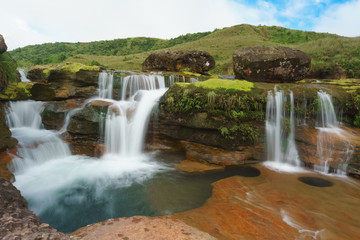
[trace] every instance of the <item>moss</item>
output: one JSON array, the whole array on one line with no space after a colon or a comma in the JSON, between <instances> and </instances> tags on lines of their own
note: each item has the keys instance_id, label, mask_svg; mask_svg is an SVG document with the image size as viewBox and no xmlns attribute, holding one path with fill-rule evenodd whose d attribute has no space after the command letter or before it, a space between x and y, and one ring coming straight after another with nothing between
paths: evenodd
<instances>
[{"instance_id":1,"label":"moss","mask_svg":"<svg viewBox=\"0 0 360 240\"><path fill-rule=\"evenodd\" d=\"M188 72L183 72L183 74L197 77L201 77L202 75L198 73Z\"/></svg>"},{"instance_id":2,"label":"moss","mask_svg":"<svg viewBox=\"0 0 360 240\"><path fill-rule=\"evenodd\" d=\"M237 80L217 79L207 79L209 80L193 83L176 83L179 85L184 87L187 86L192 85L198 87L215 90L216 89L227 89L243 91L247 92L252 90L251 89L254 87L254 83L243 80Z\"/></svg>"},{"instance_id":3,"label":"moss","mask_svg":"<svg viewBox=\"0 0 360 240\"><path fill-rule=\"evenodd\" d=\"M100 71L100 67L98 66L89 66L78 63L67 63L61 67L61 70L69 71L75 73L80 71L81 70L98 71Z\"/></svg>"},{"instance_id":4,"label":"moss","mask_svg":"<svg viewBox=\"0 0 360 240\"><path fill-rule=\"evenodd\" d=\"M0 93L0 99L9 100L23 100L28 99L32 96L30 92L31 88L33 87L34 83L30 82L20 82L16 83L10 83L4 91Z\"/></svg>"}]
</instances>

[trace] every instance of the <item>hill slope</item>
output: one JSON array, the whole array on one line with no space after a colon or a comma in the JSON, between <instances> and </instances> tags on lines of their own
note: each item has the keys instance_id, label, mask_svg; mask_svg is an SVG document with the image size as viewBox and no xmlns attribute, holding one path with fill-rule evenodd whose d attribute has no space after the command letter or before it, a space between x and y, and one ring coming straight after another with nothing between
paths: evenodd
<instances>
[{"instance_id":1,"label":"hill slope","mask_svg":"<svg viewBox=\"0 0 360 240\"><path fill-rule=\"evenodd\" d=\"M141 64L152 51L160 49L173 50L203 50L208 52L213 55L216 61L216 68L211 72L221 74L232 74L232 53L237 49L250 46L268 46L281 45L290 47L301 50L308 54L312 59L312 71L331 72L336 64L348 70L349 77L360 77L360 37L356 38L348 38L332 34L309 32L288 29L280 27L256 26L247 25L243 24L210 32L184 35L174 39L168 40L142 38L120 39L109 41L102 41L83 44L79 43L72 44L60 43L45 45L29 46L21 49L17 49L11 52L14 58L22 65L45 64L50 63L43 53L47 47L59 45L56 54L66 54L57 61L72 61L87 64L100 64L111 68L122 69L141 70ZM29 50L33 56L38 58L40 62L33 62L24 60L29 54ZM69 54L64 45L74 49ZM74 48L77 44L79 48Z\"/></svg>"}]
</instances>

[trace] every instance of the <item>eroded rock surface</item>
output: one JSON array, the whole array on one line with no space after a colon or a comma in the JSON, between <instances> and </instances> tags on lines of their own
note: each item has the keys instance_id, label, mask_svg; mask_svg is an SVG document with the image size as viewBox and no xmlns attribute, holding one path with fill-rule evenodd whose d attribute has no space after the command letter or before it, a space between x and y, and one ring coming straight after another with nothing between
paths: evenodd
<instances>
[{"instance_id":1,"label":"eroded rock surface","mask_svg":"<svg viewBox=\"0 0 360 240\"><path fill-rule=\"evenodd\" d=\"M244 79L257 82L293 82L305 78L310 69L311 59L303 52L289 48L280 46L278 47L249 47L236 50L233 54L233 68L237 79Z\"/></svg>"},{"instance_id":2,"label":"eroded rock surface","mask_svg":"<svg viewBox=\"0 0 360 240\"><path fill-rule=\"evenodd\" d=\"M143 71L173 71L178 72L182 69L188 68L191 72L202 73L209 71L215 67L215 62L213 57L208 53L204 51L177 51L173 52L166 51L162 52L156 52L149 55L143 63L142 66Z\"/></svg>"},{"instance_id":3,"label":"eroded rock surface","mask_svg":"<svg viewBox=\"0 0 360 240\"><path fill-rule=\"evenodd\" d=\"M194 239L209 240L214 240L217 239L208 234L200 231L195 228L191 227L183 222L169 217L153 217L135 216L137 217L110 219L103 222L90 225L79 229L70 235L74 239L96 239L111 240L115 239L128 240L132 239L161 240L190 240Z\"/></svg>"},{"instance_id":4,"label":"eroded rock surface","mask_svg":"<svg viewBox=\"0 0 360 240\"><path fill-rule=\"evenodd\" d=\"M70 239L66 234L58 232L47 224L43 223L33 212L28 210L27 207L28 206L26 201L21 195L19 191L8 181L4 179L0 178L0 239L60 239Z\"/></svg>"}]
</instances>

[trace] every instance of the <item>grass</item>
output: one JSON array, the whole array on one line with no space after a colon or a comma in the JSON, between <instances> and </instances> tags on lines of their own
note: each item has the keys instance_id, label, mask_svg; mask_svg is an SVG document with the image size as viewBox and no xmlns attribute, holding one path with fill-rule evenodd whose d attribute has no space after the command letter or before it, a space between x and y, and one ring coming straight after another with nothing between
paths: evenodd
<instances>
[{"instance_id":1,"label":"grass","mask_svg":"<svg viewBox=\"0 0 360 240\"><path fill-rule=\"evenodd\" d=\"M309 32L288 29L280 27L256 26L243 24L214 31L211 33L201 34L190 41L183 41L178 44L169 44L164 40L160 41L157 47L162 50L168 50L172 51L183 50L201 50L209 52L214 58L216 62L216 66L210 73L215 74L233 75L232 62L232 55L235 50L245 47L258 46L286 46L304 51L312 58L312 70L331 70L337 64L347 70L351 77L360 78L360 37L354 38L343 37L333 34ZM88 65L93 61L109 68L140 71L142 63L149 54L157 50L153 48L149 49L143 48L135 45L128 49L139 52L116 56L101 56L97 51L97 54L89 54L85 52L68 58L63 62L76 62ZM169 47L161 48L161 46L171 46ZM104 55L106 55L108 50L104 51ZM96 41L97 45L102 45Z\"/></svg>"},{"instance_id":2,"label":"grass","mask_svg":"<svg viewBox=\"0 0 360 240\"><path fill-rule=\"evenodd\" d=\"M177 83L178 85L183 86L193 85L194 86L203 88L216 90L217 89L227 89L243 91L247 92L252 90L251 89L254 87L254 83L243 80L237 80L217 79L207 79L209 80L192 83Z\"/></svg>"}]
</instances>

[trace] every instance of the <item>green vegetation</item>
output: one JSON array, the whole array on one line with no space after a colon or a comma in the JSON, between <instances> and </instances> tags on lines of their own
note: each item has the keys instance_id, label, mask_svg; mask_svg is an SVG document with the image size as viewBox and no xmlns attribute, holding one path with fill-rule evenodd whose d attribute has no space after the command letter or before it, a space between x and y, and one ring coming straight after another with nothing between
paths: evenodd
<instances>
[{"instance_id":1,"label":"green vegetation","mask_svg":"<svg viewBox=\"0 0 360 240\"><path fill-rule=\"evenodd\" d=\"M81 70L98 71L100 71L100 67L98 66L88 66L83 64L77 63L67 63L61 66L61 70L68 71L75 73L80 71Z\"/></svg>"},{"instance_id":2,"label":"green vegetation","mask_svg":"<svg viewBox=\"0 0 360 240\"><path fill-rule=\"evenodd\" d=\"M0 78L3 78L7 80L7 82L15 82L17 78L17 65L15 61L10 55L10 54L6 52L0 55Z\"/></svg>"},{"instance_id":3,"label":"green vegetation","mask_svg":"<svg viewBox=\"0 0 360 240\"><path fill-rule=\"evenodd\" d=\"M232 126L229 130L228 128L223 126L218 129L221 133L221 135L227 139L234 140L239 137L242 141L249 141L253 143L257 142L259 137L259 130L249 124L239 124L241 125L236 125Z\"/></svg>"},{"instance_id":4,"label":"green vegetation","mask_svg":"<svg viewBox=\"0 0 360 240\"><path fill-rule=\"evenodd\" d=\"M20 100L28 99L32 96L31 95L30 91L33 86L34 83L30 82L12 82L8 84L7 88L0 92L0 99L7 100L13 100L22 99Z\"/></svg>"},{"instance_id":5,"label":"green vegetation","mask_svg":"<svg viewBox=\"0 0 360 240\"><path fill-rule=\"evenodd\" d=\"M254 86L254 83L243 80L236 80L218 79L209 79L209 80L193 83L194 86L209 89L230 89L249 92Z\"/></svg>"},{"instance_id":6,"label":"green vegetation","mask_svg":"<svg viewBox=\"0 0 360 240\"><path fill-rule=\"evenodd\" d=\"M140 37L136 38L117 39L108 41L101 41L86 43L66 43L62 42L41 44L42 45L34 45L16 49L10 52L18 62L20 66L29 66L43 64L54 64L62 62L71 57L77 58L79 54L99 56L126 56L121 60L128 61L134 58L127 55L171 47L180 44L197 40L211 33L212 32L201 32L203 33L187 34L169 40L165 40L153 38ZM93 60L99 62L98 60Z\"/></svg>"},{"instance_id":7,"label":"green vegetation","mask_svg":"<svg viewBox=\"0 0 360 240\"><path fill-rule=\"evenodd\" d=\"M14 50L11 53L18 62L20 66L28 66L38 64L49 64L58 63L64 61L77 62L89 65L99 65L117 69L141 70L141 64L150 53L156 50L161 49L173 51L178 50L201 50L209 52L214 58L216 62L216 68L209 73L218 74L232 74L232 55L235 50L243 47L260 46L275 46L280 45L302 50L310 56L312 60L312 71L331 72L336 64L347 70L349 77L360 78L360 37L354 38L343 37L333 34L309 32L287 29L282 27L254 26L244 24L218 30L211 32L189 34L172 39L166 40L147 38L136 38L118 39L110 41L103 41L87 43L63 43L45 44L25 47Z\"/></svg>"}]
</instances>

